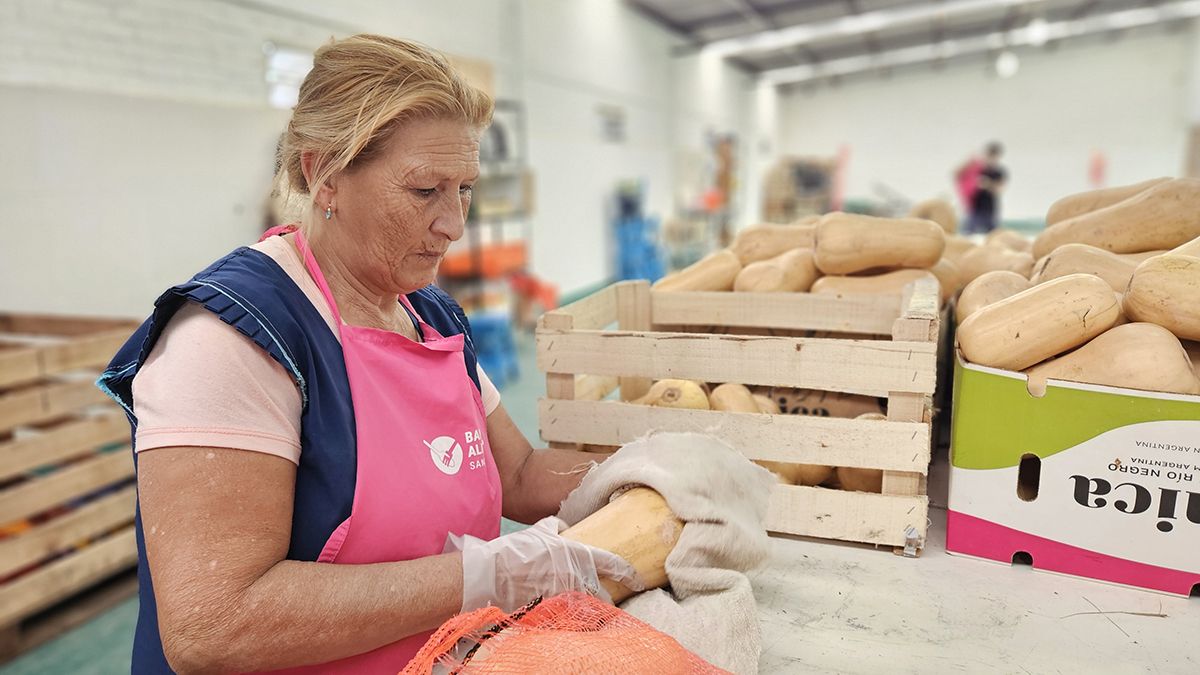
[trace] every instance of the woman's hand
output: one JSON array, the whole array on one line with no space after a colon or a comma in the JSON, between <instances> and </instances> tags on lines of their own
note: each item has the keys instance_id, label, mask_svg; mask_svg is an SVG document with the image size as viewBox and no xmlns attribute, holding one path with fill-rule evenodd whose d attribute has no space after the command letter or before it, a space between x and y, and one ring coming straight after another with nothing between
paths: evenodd
<instances>
[{"instance_id":1,"label":"woman's hand","mask_svg":"<svg viewBox=\"0 0 1200 675\"><path fill-rule=\"evenodd\" d=\"M549 516L527 529L487 541L468 536L448 538L447 551L462 550L463 588L462 612L493 604L506 612L515 610L538 596L548 597L567 591L584 591L611 601L599 582L601 578L614 580L633 590L640 591L645 587L633 567L621 557L607 551L560 537L567 524L557 518Z\"/></svg>"}]
</instances>

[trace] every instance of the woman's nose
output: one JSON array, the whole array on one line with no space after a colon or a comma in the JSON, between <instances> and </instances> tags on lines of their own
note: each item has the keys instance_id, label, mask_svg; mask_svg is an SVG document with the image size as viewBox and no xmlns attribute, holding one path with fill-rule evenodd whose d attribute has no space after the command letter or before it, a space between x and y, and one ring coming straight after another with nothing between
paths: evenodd
<instances>
[{"instance_id":1,"label":"woman's nose","mask_svg":"<svg viewBox=\"0 0 1200 675\"><path fill-rule=\"evenodd\" d=\"M432 227L433 232L446 237L451 241L456 241L462 237L464 232L467 206L457 194L446 195L442 202L442 207L436 217Z\"/></svg>"}]
</instances>

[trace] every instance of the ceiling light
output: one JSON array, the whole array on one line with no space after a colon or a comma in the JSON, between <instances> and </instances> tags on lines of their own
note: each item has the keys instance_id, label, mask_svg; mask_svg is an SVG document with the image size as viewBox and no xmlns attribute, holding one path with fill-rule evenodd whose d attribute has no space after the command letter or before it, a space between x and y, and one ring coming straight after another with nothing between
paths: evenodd
<instances>
[{"instance_id":1,"label":"ceiling light","mask_svg":"<svg viewBox=\"0 0 1200 675\"><path fill-rule=\"evenodd\" d=\"M1019 60L1016 54L1009 50L1005 50L999 54L995 62L995 69L998 76L1002 78L1011 78L1019 71Z\"/></svg>"},{"instance_id":2,"label":"ceiling light","mask_svg":"<svg viewBox=\"0 0 1200 675\"><path fill-rule=\"evenodd\" d=\"M1026 40L1031 46L1038 47L1045 45L1049 38L1050 31L1049 26L1045 20L1040 17L1036 17L1025 27L1025 34Z\"/></svg>"}]
</instances>

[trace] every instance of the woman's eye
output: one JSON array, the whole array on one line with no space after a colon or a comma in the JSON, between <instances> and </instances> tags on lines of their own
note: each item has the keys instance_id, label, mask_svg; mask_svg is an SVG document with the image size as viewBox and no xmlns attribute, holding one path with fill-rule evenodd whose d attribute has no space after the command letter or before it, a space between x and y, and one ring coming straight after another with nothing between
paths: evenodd
<instances>
[{"instance_id":1,"label":"woman's eye","mask_svg":"<svg viewBox=\"0 0 1200 675\"><path fill-rule=\"evenodd\" d=\"M437 188L429 188L423 189L419 188L414 190L414 192L421 196L426 198L434 196L437 192Z\"/></svg>"},{"instance_id":2,"label":"woman's eye","mask_svg":"<svg viewBox=\"0 0 1200 675\"><path fill-rule=\"evenodd\" d=\"M461 195L470 196L473 192L473 186L469 185L465 185L460 187L459 191Z\"/></svg>"}]
</instances>

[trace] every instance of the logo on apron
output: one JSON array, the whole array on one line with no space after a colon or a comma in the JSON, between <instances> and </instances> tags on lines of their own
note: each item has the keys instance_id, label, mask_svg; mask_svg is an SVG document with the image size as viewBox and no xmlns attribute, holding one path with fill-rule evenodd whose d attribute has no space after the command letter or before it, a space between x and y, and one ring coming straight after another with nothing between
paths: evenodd
<instances>
[{"instance_id":1,"label":"logo on apron","mask_svg":"<svg viewBox=\"0 0 1200 675\"><path fill-rule=\"evenodd\" d=\"M447 436L436 437L432 442L423 441L429 450L434 465L445 474L454 475L458 473L461 467L463 459L463 450L461 446L454 438Z\"/></svg>"}]
</instances>

